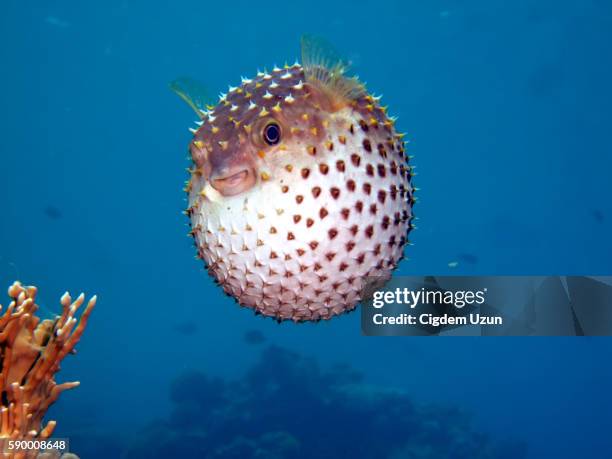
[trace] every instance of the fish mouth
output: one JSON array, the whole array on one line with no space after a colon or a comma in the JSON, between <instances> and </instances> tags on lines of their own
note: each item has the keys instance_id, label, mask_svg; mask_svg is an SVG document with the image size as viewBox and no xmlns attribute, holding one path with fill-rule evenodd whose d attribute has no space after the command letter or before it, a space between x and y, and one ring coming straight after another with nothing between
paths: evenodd
<instances>
[{"instance_id":1,"label":"fish mouth","mask_svg":"<svg viewBox=\"0 0 612 459\"><path fill-rule=\"evenodd\" d=\"M209 179L212 187L224 196L233 196L241 193L251 188L255 183L255 174L251 169L243 168L242 169L229 171L223 174L215 175Z\"/></svg>"}]
</instances>

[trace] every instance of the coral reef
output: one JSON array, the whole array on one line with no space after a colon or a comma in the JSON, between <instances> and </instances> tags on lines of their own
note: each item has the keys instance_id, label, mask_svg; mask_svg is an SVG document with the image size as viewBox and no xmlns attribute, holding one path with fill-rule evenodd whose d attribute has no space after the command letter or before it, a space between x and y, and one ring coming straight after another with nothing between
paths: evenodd
<instances>
[{"instance_id":1,"label":"coral reef","mask_svg":"<svg viewBox=\"0 0 612 459\"><path fill-rule=\"evenodd\" d=\"M79 382L56 383L53 376L60 370L60 363L67 354L72 353L82 334L96 302L96 297L91 298L78 320L75 315L84 302L83 293L73 301L68 292L61 297L62 314L53 320L41 320L35 314L39 306L35 302L37 289L30 286L26 287L16 282L7 290L12 301L3 312L0 304L0 382L2 393L0 413L0 455L5 458L24 459L40 457L59 457L53 452L38 453L33 451L16 453L1 453L7 449L8 440L43 440L50 437L56 425L56 421L49 421L43 427L43 419L48 409L64 390L78 386ZM61 456L66 459L77 457L68 453Z\"/></svg>"},{"instance_id":2,"label":"coral reef","mask_svg":"<svg viewBox=\"0 0 612 459\"><path fill-rule=\"evenodd\" d=\"M339 365L323 371L315 360L276 346L269 346L263 350L260 360L240 380L231 382L209 377L200 371L190 371L178 377L171 386L170 396L175 408L169 419L151 424L121 457L128 459L151 459L173 457L198 457L208 459L329 459L343 457L397 459L462 459L518 459L526 456L522 444L497 442L472 428L468 415L461 410L447 406L421 406L401 391L366 385L361 374L347 365Z\"/></svg>"}]
</instances>

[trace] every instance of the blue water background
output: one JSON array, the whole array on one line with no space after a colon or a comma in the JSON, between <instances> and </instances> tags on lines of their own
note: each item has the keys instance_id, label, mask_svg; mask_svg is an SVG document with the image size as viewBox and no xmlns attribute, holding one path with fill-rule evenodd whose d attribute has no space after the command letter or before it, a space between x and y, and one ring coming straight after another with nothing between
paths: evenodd
<instances>
[{"instance_id":1,"label":"blue water background","mask_svg":"<svg viewBox=\"0 0 612 459\"><path fill-rule=\"evenodd\" d=\"M65 360L59 380L80 379L81 387L63 395L52 413L59 421L58 433L68 436L80 429L121 432L128 437L151 420L165 417L169 410L168 385L183 370L193 368L226 378L236 378L255 361L260 352L241 338L247 329L261 330L269 341L314 357L323 365L344 361L365 372L368 383L405 389L418 402L435 401L463 406L473 414L475 425L495 436L519 438L528 443L530 457L610 457L612 408L611 340L590 338L480 339L373 338L360 336L358 313L314 325L275 324L236 306L215 287L195 254L183 214L187 142L194 115L166 86L175 77L189 74L219 92L257 70L299 58L299 36L313 32L333 42L354 64L355 71L385 103L406 135L416 168L418 226L399 272L410 274L612 274L611 87L612 4L602 0L568 1L466 1L291 2L31 1L3 1L0 14L0 286L17 278L40 287L40 305L53 312L63 291L98 293L99 302L76 356ZM196 331L184 334L185 324L192 324Z\"/></svg>"}]
</instances>

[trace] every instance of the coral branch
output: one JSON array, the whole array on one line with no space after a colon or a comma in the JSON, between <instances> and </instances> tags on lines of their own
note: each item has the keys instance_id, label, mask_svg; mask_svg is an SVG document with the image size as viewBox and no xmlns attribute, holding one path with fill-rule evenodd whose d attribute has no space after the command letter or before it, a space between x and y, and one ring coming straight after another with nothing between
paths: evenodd
<instances>
[{"instance_id":1,"label":"coral branch","mask_svg":"<svg viewBox=\"0 0 612 459\"><path fill-rule=\"evenodd\" d=\"M53 376L59 371L61 361L68 353L72 353L86 326L89 317L96 303L96 296L91 298L78 320L76 316L77 311L83 305L85 297L82 293L74 302L68 292L61 297L62 314L53 320L40 320L35 314L39 306L35 302L37 290L35 287L25 287L16 281L8 290L11 302L3 312L0 304L0 387L2 391L0 403L0 458L26 459L39 457L38 452L4 454L7 440L41 440L49 438L52 434L56 425L56 421L49 421L43 427L43 419L48 409L64 390L78 386L80 382L72 382L57 384Z\"/></svg>"}]
</instances>

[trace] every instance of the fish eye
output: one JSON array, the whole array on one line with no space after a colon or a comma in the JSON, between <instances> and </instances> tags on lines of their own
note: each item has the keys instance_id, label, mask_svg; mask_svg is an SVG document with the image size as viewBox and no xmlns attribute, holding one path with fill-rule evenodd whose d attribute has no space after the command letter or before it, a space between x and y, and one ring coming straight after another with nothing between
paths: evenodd
<instances>
[{"instance_id":1,"label":"fish eye","mask_svg":"<svg viewBox=\"0 0 612 459\"><path fill-rule=\"evenodd\" d=\"M263 131L263 137L265 142L269 145L275 145L279 143L281 136L281 132L280 127L276 122L271 122L266 125Z\"/></svg>"}]
</instances>

